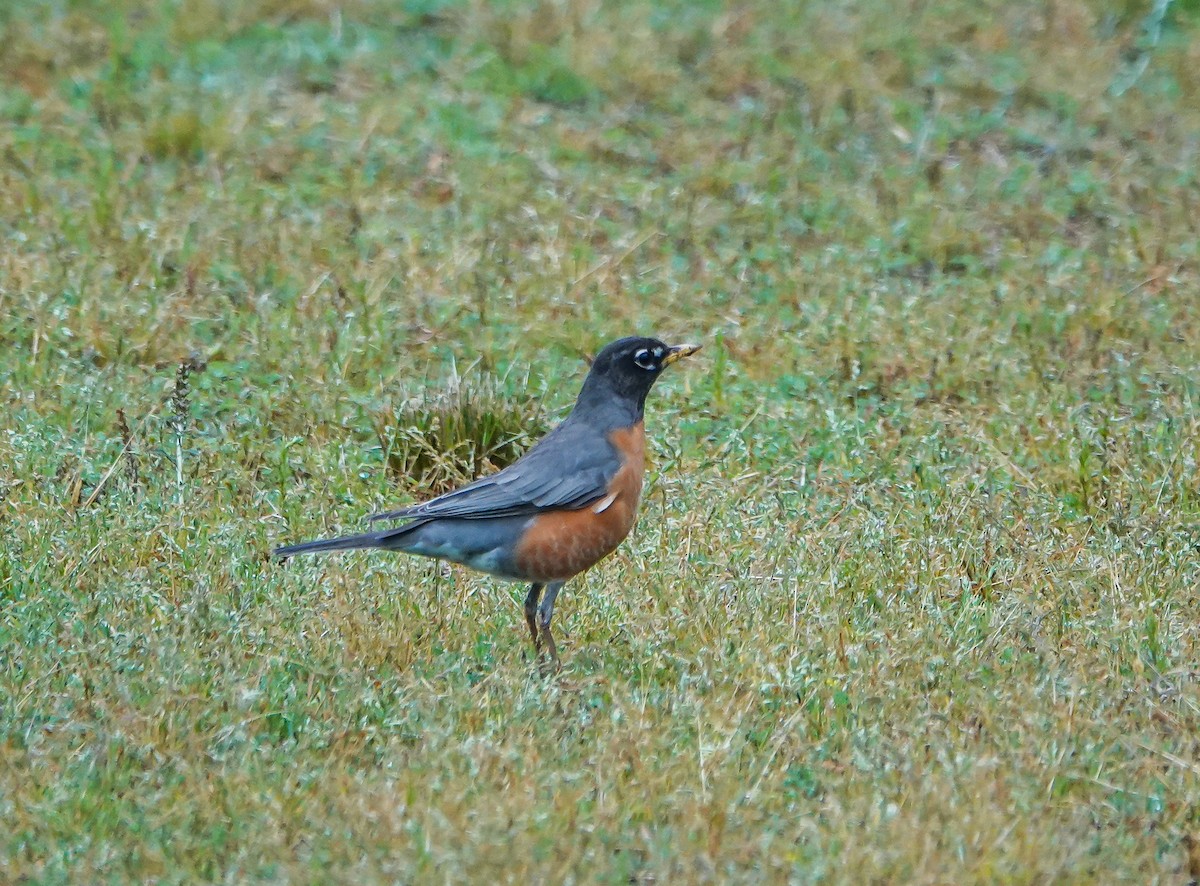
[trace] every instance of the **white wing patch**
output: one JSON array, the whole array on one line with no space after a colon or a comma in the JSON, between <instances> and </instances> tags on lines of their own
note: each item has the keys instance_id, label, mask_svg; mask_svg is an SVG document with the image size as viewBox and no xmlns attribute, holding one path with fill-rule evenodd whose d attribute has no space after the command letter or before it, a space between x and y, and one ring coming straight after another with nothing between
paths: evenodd
<instances>
[{"instance_id":1,"label":"white wing patch","mask_svg":"<svg viewBox=\"0 0 1200 886\"><path fill-rule=\"evenodd\" d=\"M614 503L618 496L618 492L612 492L607 496L596 504L593 509L594 513L598 514L602 513L610 507Z\"/></svg>"}]
</instances>

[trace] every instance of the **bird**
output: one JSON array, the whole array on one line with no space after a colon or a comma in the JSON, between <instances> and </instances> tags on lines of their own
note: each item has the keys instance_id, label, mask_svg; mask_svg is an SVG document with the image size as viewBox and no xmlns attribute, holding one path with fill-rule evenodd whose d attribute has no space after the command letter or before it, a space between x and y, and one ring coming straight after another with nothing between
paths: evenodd
<instances>
[{"instance_id":1,"label":"bird","mask_svg":"<svg viewBox=\"0 0 1200 886\"><path fill-rule=\"evenodd\" d=\"M285 559L300 554L361 549L383 549L454 562L505 580L530 583L524 602L525 618L537 657L547 654L553 668L561 666L551 628L556 598L566 582L588 570L614 551L633 529L643 485L645 465L645 399L665 368L701 349L699 343L669 345L654 337L630 336L609 343L594 358L570 414L518 459L503 469L424 502L371 516L369 522L404 521L398 525L354 535L276 547L274 556Z\"/></svg>"}]
</instances>

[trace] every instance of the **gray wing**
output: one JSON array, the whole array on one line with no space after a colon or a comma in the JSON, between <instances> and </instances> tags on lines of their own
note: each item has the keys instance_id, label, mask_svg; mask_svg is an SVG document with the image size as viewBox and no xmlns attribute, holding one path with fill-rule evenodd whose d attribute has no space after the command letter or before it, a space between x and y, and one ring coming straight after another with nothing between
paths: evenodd
<instances>
[{"instance_id":1,"label":"gray wing","mask_svg":"<svg viewBox=\"0 0 1200 886\"><path fill-rule=\"evenodd\" d=\"M582 425L564 424L556 428L520 459L505 469L423 503L399 510L373 515L369 520L451 518L476 519L534 514L547 510L578 509L604 497L610 482L621 466L621 456L614 446L594 431Z\"/></svg>"}]
</instances>

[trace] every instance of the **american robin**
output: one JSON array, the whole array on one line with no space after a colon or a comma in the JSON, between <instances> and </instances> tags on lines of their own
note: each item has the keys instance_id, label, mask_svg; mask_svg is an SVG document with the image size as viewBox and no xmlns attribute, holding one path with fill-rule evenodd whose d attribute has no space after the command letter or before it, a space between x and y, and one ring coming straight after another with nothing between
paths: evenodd
<instances>
[{"instance_id":1,"label":"american robin","mask_svg":"<svg viewBox=\"0 0 1200 886\"><path fill-rule=\"evenodd\" d=\"M406 520L405 524L358 535L280 547L273 552L280 558L310 552L378 548L449 560L507 580L531 583L523 607L536 651L545 646L553 663L559 662L551 628L555 599L566 581L588 569L615 550L633 526L644 478L644 403L662 369L700 349L697 344L668 345L654 338L626 337L609 344L596 356L570 415L522 457L506 468L418 505L371 516L370 521Z\"/></svg>"}]
</instances>

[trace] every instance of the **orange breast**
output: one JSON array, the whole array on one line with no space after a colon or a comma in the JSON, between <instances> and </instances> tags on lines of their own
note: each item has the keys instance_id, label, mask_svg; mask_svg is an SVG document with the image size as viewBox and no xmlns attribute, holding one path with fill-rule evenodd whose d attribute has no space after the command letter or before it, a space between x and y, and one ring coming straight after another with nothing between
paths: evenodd
<instances>
[{"instance_id":1,"label":"orange breast","mask_svg":"<svg viewBox=\"0 0 1200 886\"><path fill-rule=\"evenodd\" d=\"M515 552L515 565L529 580L540 582L563 581L586 570L616 549L632 529L642 488L645 460L644 425L640 421L634 426L609 433L608 439L623 456L622 464L607 488L608 496L581 509L559 511L538 515L525 533Z\"/></svg>"}]
</instances>

